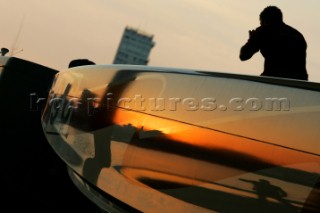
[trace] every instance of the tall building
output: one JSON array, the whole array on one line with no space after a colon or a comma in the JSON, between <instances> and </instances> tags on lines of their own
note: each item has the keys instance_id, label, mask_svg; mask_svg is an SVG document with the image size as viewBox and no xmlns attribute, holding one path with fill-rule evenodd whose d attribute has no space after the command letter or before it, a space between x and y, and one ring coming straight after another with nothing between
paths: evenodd
<instances>
[{"instance_id":1,"label":"tall building","mask_svg":"<svg viewBox=\"0 0 320 213\"><path fill-rule=\"evenodd\" d=\"M153 40L153 35L147 33L137 29L130 27L127 26L125 29L116 54L115 58L113 62L115 64L124 64L143 65L147 65L149 61L149 55L151 50L154 46L155 44Z\"/></svg>"}]
</instances>

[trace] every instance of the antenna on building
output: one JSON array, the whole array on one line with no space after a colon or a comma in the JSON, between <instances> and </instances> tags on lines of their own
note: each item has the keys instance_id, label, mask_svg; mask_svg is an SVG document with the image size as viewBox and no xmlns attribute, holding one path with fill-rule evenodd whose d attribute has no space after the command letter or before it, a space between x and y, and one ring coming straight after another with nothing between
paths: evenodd
<instances>
[{"instance_id":1,"label":"antenna on building","mask_svg":"<svg viewBox=\"0 0 320 213\"><path fill-rule=\"evenodd\" d=\"M19 53L23 51L23 49L21 49L15 52L15 51L17 44L19 38L23 27L24 23L25 16L23 16L19 26L18 31L12 46L11 51L11 56L13 56L15 54Z\"/></svg>"},{"instance_id":2,"label":"antenna on building","mask_svg":"<svg viewBox=\"0 0 320 213\"><path fill-rule=\"evenodd\" d=\"M145 20L143 27L143 30L147 31L148 21L149 20Z\"/></svg>"}]
</instances>

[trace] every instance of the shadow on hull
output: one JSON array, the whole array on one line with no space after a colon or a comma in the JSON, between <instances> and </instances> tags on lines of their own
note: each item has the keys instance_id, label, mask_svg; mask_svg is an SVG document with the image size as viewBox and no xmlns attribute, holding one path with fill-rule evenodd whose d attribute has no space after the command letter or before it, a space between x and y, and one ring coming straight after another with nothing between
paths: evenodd
<instances>
[{"instance_id":1,"label":"shadow on hull","mask_svg":"<svg viewBox=\"0 0 320 213\"><path fill-rule=\"evenodd\" d=\"M57 71L34 63L17 58L11 57L0 57L1 66L0 71L0 96L2 99L0 105L0 139L2 146L0 177L0 189L3 194L2 203L2 208L7 209L11 212L21 211L44 212L56 212L64 210L71 211L76 211L95 212L96 206L89 202L86 197L79 192L70 179L65 164L56 154L47 141L41 126L41 116L46 99L52 82Z\"/></svg>"}]
</instances>

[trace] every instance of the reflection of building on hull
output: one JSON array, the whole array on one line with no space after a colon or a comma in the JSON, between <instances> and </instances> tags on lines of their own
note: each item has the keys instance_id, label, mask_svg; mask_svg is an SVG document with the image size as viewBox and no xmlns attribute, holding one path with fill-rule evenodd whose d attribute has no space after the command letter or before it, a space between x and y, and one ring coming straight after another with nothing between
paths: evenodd
<instances>
[{"instance_id":1,"label":"reflection of building on hull","mask_svg":"<svg viewBox=\"0 0 320 213\"><path fill-rule=\"evenodd\" d=\"M213 73L184 72L180 70L158 70L154 68L122 66L95 66L88 72L87 68L79 68L60 74L52 90L56 97L65 96L67 100L76 97L80 98L81 88L87 88L98 100L96 112L90 116L79 110L73 110L68 120L58 119L54 121L67 126L67 134L57 131L58 135L48 137L49 142L66 163L86 181L108 194L141 211L164 211L169 209L183 212L187 210L202 211L232 211L241 209L245 211L255 211L263 206L266 211L297 211L315 203L305 203L320 175L320 150L315 146L319 134L316 128L319 124L320 86L315 83L237 75ZM112 99L132 97L137 93L146 98L164 98L177 97L185 100L189 97L212 97L224 103L234 97L251 98L284 97L290 99L290 110L258 111L245 110L240 111L224 110L187 110L182 106L177 105L176 109L150 110L147 104L143 110L135 104L122 108L115 104L103 109L107 94L113 94ZM71 84L71 89L65 94L67 83L71 76L83 76L81 85ZM77 154L81 160L76 162L62 153L61 146ZM53 115L48 106L43 118L44 132L51 126L45 119ZM303 103L299 102L302 93L306 97ZM98 81L88 80L87 74ZM96 91L95 88L105 88L105 91ZM275 127L269 135L270 126ZM274 196L282 190L282 195Z\"/></svg>"}]
</instances>

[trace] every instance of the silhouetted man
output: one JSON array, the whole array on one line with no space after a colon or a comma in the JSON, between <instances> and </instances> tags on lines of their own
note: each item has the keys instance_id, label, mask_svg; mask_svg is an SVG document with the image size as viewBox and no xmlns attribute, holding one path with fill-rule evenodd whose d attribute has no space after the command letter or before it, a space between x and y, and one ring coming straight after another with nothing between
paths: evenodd
<instances>
[{"instance_id":1,"label":"silhouetted man","mask_svg":"<svg viewBox=\"0 0 320 213\"><path fill-rule=\"evenodd\" d=\"M260 14L260 26L254 30L249 31L249 38L246 44L240 49L240 59L243 61L250 59L259 50L265 59L264 66L264 70L261 76L271 76L304 80L308 80L308 76L306 68L306 54L307 44L303 36L299 31L284 23L281 10L275 6L267 6Z\"/></svg>"}]
</instances>

